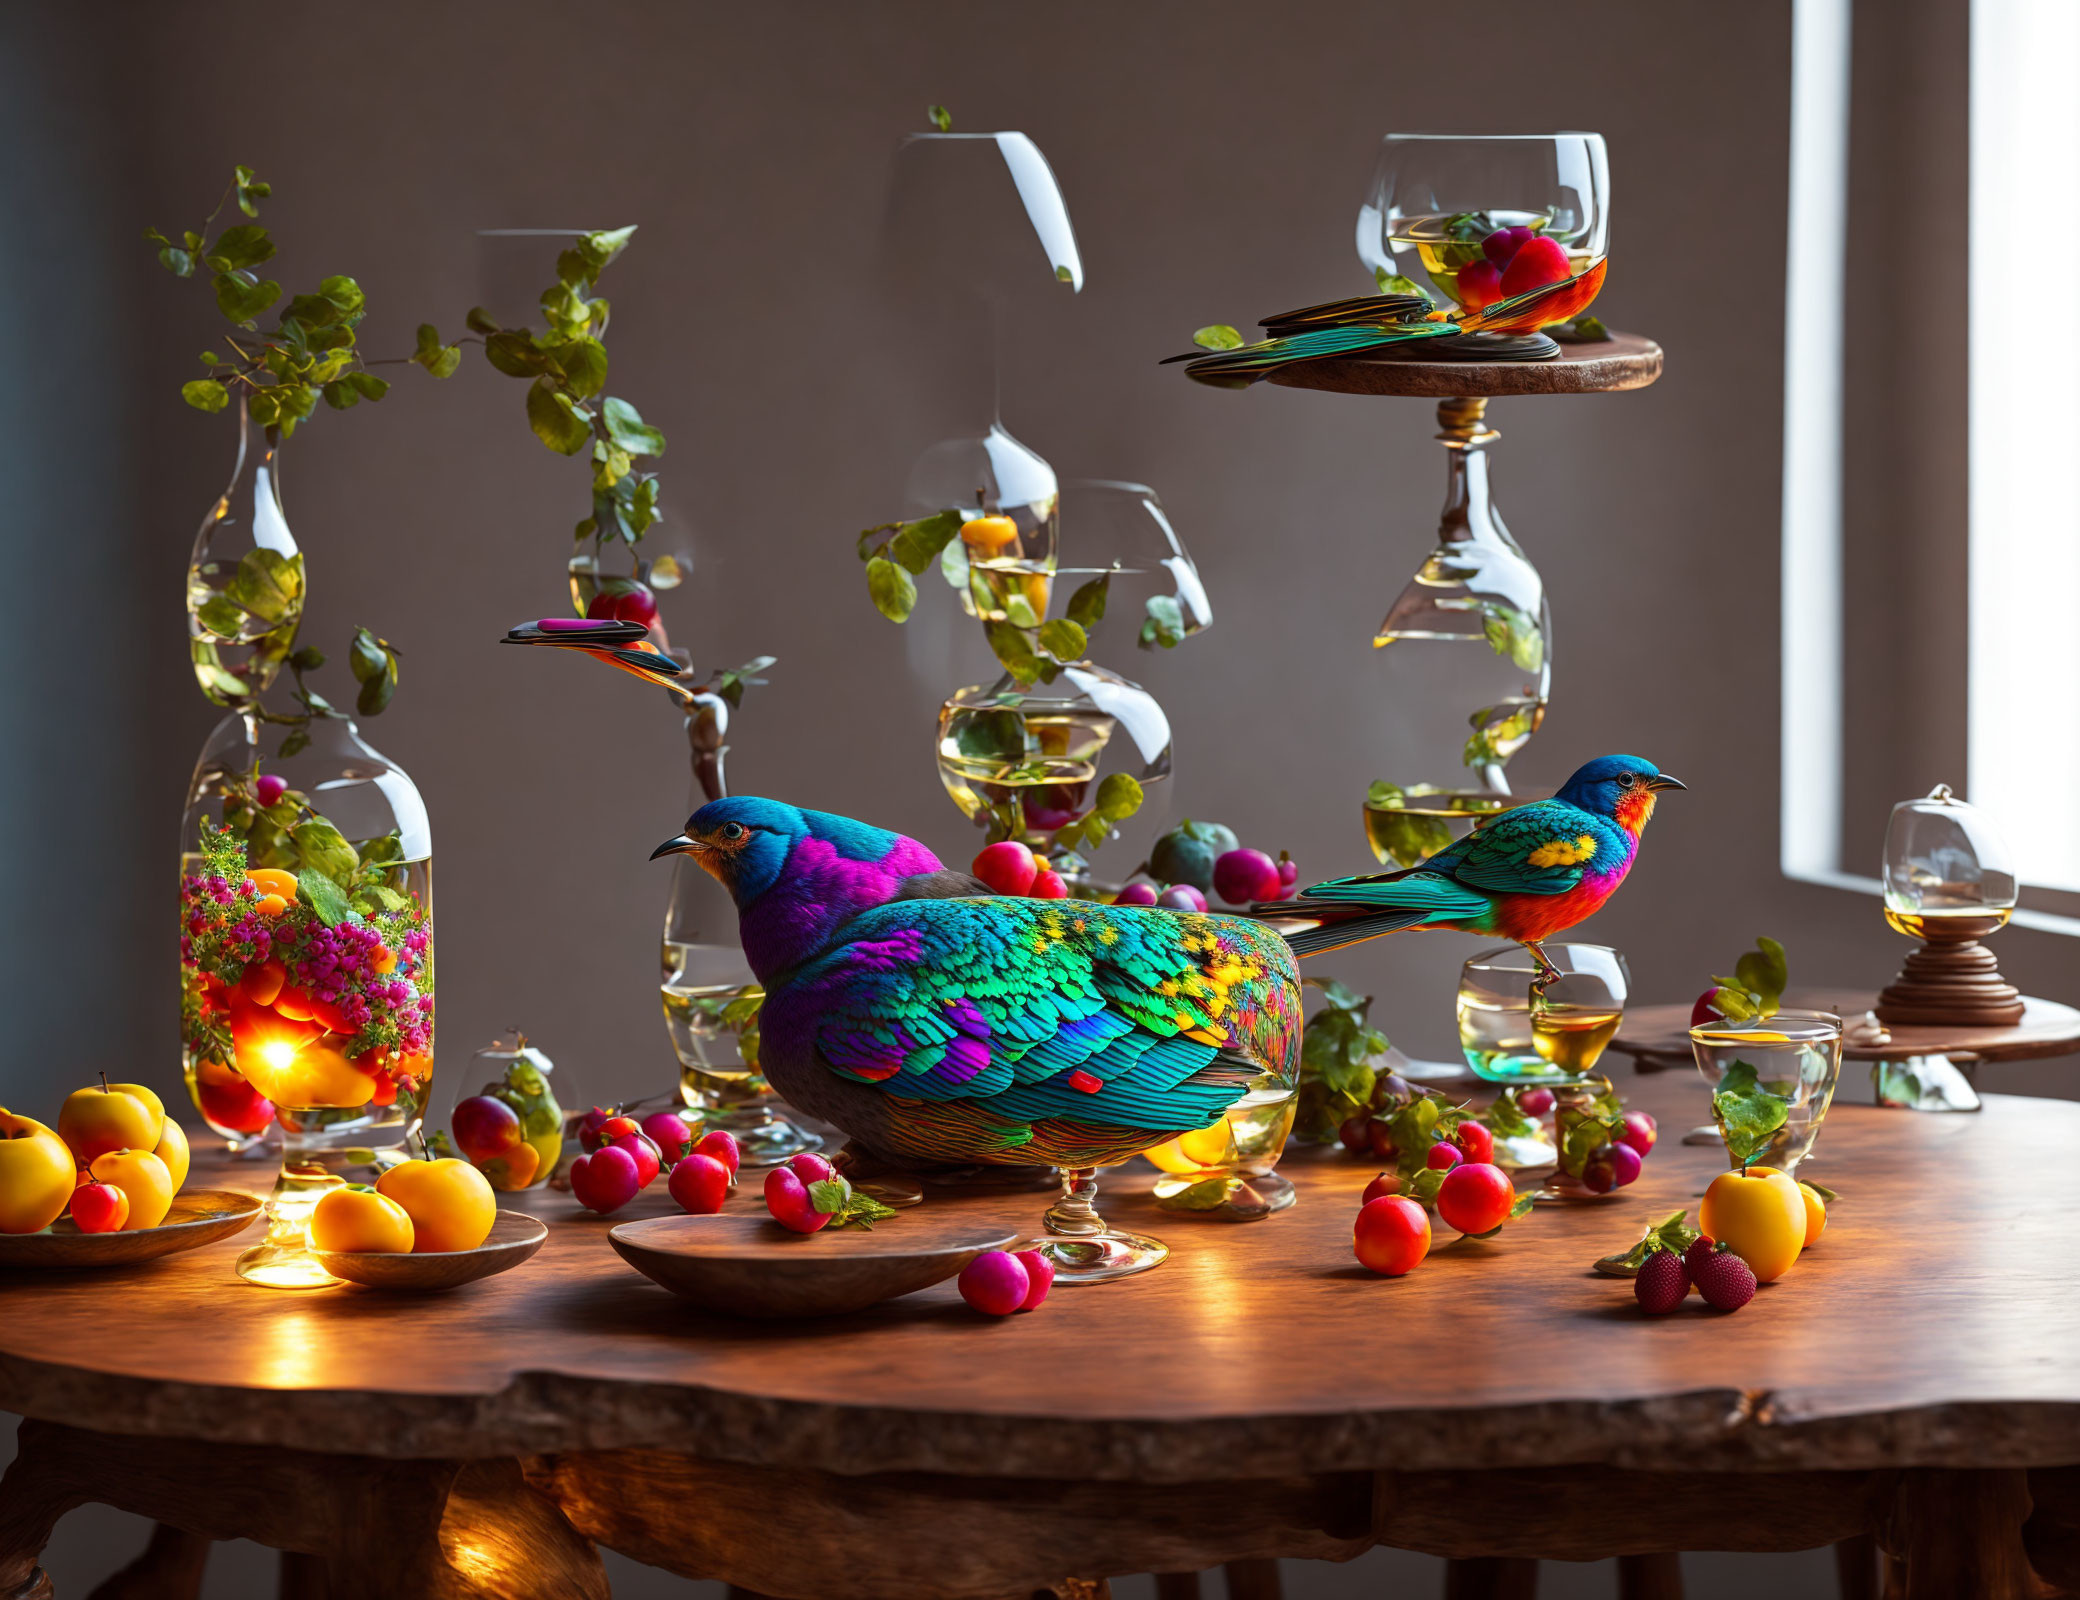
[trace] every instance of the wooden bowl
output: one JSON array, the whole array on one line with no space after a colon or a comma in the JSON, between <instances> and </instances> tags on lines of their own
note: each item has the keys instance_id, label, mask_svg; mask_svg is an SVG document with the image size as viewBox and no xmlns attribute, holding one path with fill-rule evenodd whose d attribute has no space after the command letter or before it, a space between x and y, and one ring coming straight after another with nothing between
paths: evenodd
<instances>
[{"instance_id":1,"label":"wooden bowl","mask_svg":"<svg viewBox=\"0 0 2080 1600\"><path fill-rule=\"evenodd\" d=\"M229 1189L197 1188L177 1193L163 1222L154 1228L106 1233L82 1233L70 1217L62 1217L46 1231L33 1234L0 1234L0 1267L35 1268L92 1268L134 1264L185 1251L237 1234L258 1217L264 1204L260 1197Z\"/></svg>"},{"instance_id":2,"label":"wooden bowl","mask_svg":"<svg viewBox=\"0 0 2080 1600\"><path fill-rule=\"evenodd\" d=\"M535 1254L547 1238L547 1228L539 1219L523 1213L500 1209L485 1243L468 1251L395 1253L311 1251L311 1255L335 1276L371 1288L400 1291L430 1292L446 1290L517 1267Z\"/></svg>"},{"instance_id":3,"label":"wooden bowl","mask_svg":"<svg viewBox=\"0 0 2080 1600\"><path fill-rule=\"evenodd\" d=\"M827 1228L812 1234L793 1233L763 1214L749 1211L643 1219L617 1225L607 1235L615 1250L635 1268L669 1290L717 1313L748 1318L839 1316L921 1289L956 1275L979 1254L1013 1244L1019 1234L955 1214L936 1216L928 1209L908 1210L867 1230Z\"/></svg>"}]
</instances>

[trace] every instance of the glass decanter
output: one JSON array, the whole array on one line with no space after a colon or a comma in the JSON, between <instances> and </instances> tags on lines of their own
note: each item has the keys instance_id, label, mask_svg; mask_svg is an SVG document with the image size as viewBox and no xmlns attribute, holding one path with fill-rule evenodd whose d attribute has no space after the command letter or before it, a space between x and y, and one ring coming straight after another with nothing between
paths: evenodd
<instances>
[{"instance_id":1,"label":"glass decanter","mask_svg":"<svg viewBox=\"0 0 2080 1600\"><path fill-rule=\"evenodd\" d=\"M218 706L249 707L273 682L293 647L305 599L304 561L283 512L280 495L280 439L276 428L256 429L243 406L238 406L238 455L230 483L204 516L193 545L187 576L187 612L192 666L203 693Z\"/></svg>"},{"instance_id":2,"label":"glass decanter","mask_svg":"<svg viewBox=\"0 0 2080 1600\"><path fill-rule=\"evenodd\" d=\"M435 982L429 825L423 801L406 773L366 744L348 718L318 716L289 754L262 753L257 716L244 712L221 721L198 758L183 822L180 886L183 1076L206 1117L230 1101L249 1114L255 1097L271 1104L283 1139L283 1168L267 1206L267 1235L237 1261L241 1277L273 1287L316 1287L333 1281L305 1248L307 1214L324 1193L346 1182L370 1182L417 1144L432 1075Z\"/></svg>"},{"instance_id":3,"label":"glass decanter","mask_svg":"<svg viewBox=\"0 0 2080 1600\"><path fill-rule=\"evenodd\" d=\"M2017 905L2019 884L2005 836L1991 815L1957 798L1947 785L1938 785L1927 797L1895 804L1888 824L1882 866L1885 919L1895 931L1922 942L1874 1008L1879 1021L1888 1025L2010 1026L2021 1020L2025 1006L2019 991L2000 977L1995 956L1980 941L2005 926Z\"/></svg>"}]
</instances>

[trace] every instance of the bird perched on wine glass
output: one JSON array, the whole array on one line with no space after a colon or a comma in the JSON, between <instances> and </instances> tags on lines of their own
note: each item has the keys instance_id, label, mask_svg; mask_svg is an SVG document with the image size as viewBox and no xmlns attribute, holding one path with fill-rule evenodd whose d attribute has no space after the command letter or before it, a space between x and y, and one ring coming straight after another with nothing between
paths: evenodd
<instances>
[{"instance_id":1,"label":"bird perched on wine glass","mask_svg":"<svg viewBox=\"0 0 2080 1600\"><path fill-rule=\"evenodd\" d=\"M1185 361L1187 376L1219 387L1246 387L1287 366L1303 361L1363 355L1393 345L1471 333L1524 334L1579 316L1598 297L1606 274L1607 257L1581 272L1475 309L1436 310L1424 294L1378 294L1330 302L1264 319L1265 340L1214 353L1198 351L1170 358L1163 364Z\"/></svg>"},{"instance_id":2,"label":"bird perched on wine glass","mask_svg":"<svg viewBox=\"0 0 2080 1600\"><path fill-rule=\"evenodd\" d=\"M729 889L739 911L742 948L766 992L760 1019L760 1070L788 1102L843 1129L866 1154L900 1168L955 1164L1090 1166L1114 1162L1214 1121L1258 1081L1294 1082L1301 1036L1301 991L1293 954L1279 934L1247 918L1061 900L1006 899L966 872L949 871L918 841L843 817L741 795L707 803L652 858L685 852Z\"/></svg>"},{"instance_id":3,"label":"bird perched on wine glass","mask_svg":"<svg viewBox=\"0 0 2080 1600\"><path fill-rule=\"evenodd\" d=\"M1609 754L1579 768L1553 797L1500 812L1416 867L1394 872L1342 878L1314 885L1295 899L1257 906L1256 913L1274 920L1298 954L1309 955L1397 931L1448 929L1506 938L1527 948L1549 978L1557 976L1540 944L1591 916L1614 894L1636 860L1642 830L1653 813L1658 792L1687 787L1637 756Z\"/></svg>"}]
</instances>

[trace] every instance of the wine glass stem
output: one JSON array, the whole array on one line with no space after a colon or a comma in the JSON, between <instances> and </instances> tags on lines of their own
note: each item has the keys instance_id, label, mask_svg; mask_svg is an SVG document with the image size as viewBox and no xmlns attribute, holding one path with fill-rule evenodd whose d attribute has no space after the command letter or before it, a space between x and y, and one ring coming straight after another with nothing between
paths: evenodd
<instances>
[{"instance_id":1,"label":"wine glass stem","mask_svg":"<svg viewBox=\"0 0 2080 1600\"><path fill-rule=\"evenodd\" d=\"M1064 1168L1063 1190L1059 1199L1044 1215L1044 1225L1049 1233L1069 1237L1089 1237L1104 1233L1106 1225L1095 1209L1097 1183L1094 1167Z\"/></svg>"}]
</instances>

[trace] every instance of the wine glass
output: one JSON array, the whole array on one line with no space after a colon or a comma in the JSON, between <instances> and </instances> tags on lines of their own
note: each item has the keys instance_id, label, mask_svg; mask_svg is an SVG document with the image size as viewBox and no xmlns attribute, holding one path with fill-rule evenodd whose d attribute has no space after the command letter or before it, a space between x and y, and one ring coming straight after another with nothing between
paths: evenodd
<instances>
[{"instance_id":1,"label":"wine glass","mask_svg":"<svg viewBox=\"0 0 2080 1600\"><path fill-rule=\"evenodd\" d=\"M1713 1095L1714 1117L1723 1138L1726 1125L1717 1093L1728 1072L1740 1063L1753 1069L1756 1090L1785 1102L1785 1115L1764 1149L1745 1164L1769 1166L1791 1175L1810 1152L1835 1093L1842 1061L1842 1018L1834 1013L1803 1010L1780 1010L1770 1015L1745 1021L1713 1021L1689 1029L1696 1065ZM1733 1165L1743 1165L1728 1151Z\"/></svg>"},{"instance_id":2,"label":"wine glass","mask_svg":"<svg viewBox=\"0 0 2080 1600\"><path fill-rule=\"evenodd\" d=\"M1921 941L1894 982L1881 993L1874 1014L1885 1025L2011 1025L2021 1019L2024 1007L2019 991L2001 978L1994 955L1978 942L2006 925L2019 898L2017 877L2004 835L1989 814L1957 798L1945 784L1924 797L1894 806L1885 837L1883 865L1884 915L1895 931Z\"/></svg>"},{"instance_id":3,"label":"wine glass","mask_svg":"<svg viewBox=\"0 0 2080 1600\"><path fill-rule=\"evenodd\" d=\"M1520 284L1508 271L1515 250L1530 238L1549 240L1561 247L1568 275L1578 275L1606 257L1609 219L1609 172L1604 140L1595 133L1565 132L1541 135L1467 136L1397 133L1385 136L1356 228L1357 253L1383 290L1402 278L1441 302L1471 311L1552 279L1538 275ZM1424 356L1522 357L1557 353L1557 345L1543 334L1515 335L1473 333L1424 342Z\"/></svg>"}]
</instances>

